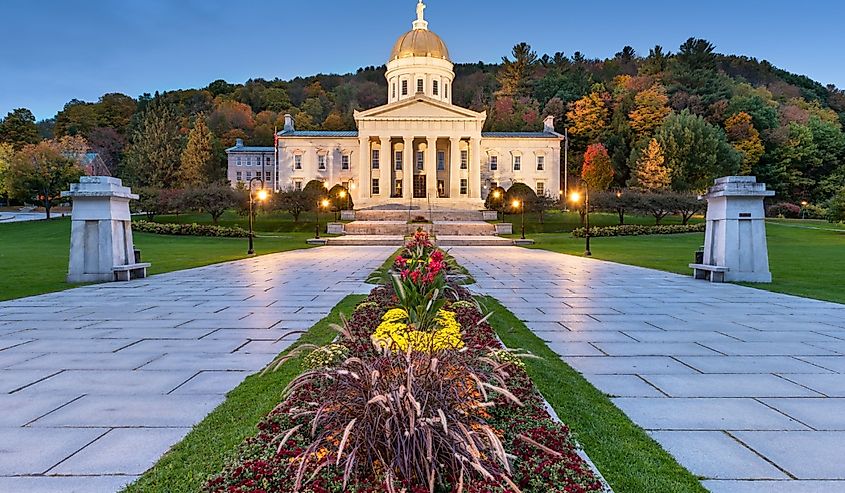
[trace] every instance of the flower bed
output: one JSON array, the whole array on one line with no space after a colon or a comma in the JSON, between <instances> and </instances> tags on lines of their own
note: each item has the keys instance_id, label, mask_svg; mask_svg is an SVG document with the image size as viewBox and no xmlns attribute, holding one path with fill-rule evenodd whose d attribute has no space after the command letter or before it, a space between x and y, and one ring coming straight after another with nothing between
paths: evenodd
<instances>
[{"instance_id":1,"label":"flower bed","mask_svg":"<svg viewBox=\"0 0 845 493\"><path fill-rule=\"evenodd\" d=\"M706 223L695 223L697 224L679 225L654 225L650 226L642 225L622 225L602 227L590 227L590 237L638 236L643 235L661 235L690 233L705 232L706 228ZM581 238L585 237L585 228L577 228L571 232L574 237Z\"/></svg>"},{"instance_id":2,"label":"flower bed","mask_svg":"<svg viewBox=\"0 0 845 493\"><path fill-rule=\"evenodd\" d=\"M330 346L309 349L306 371L288 387L284 401L259 425L259 433L242 444L238 459L205 485L209 493L275 493L300 491L309 493L399 491L410 493L439 492L555 492L578 493L602 491L602 485L579 455L568 429L550 418L518 355L503 348L467 290L444 283L442 256L430 246L423 246L398 264L401 274L390 286L376 287L339 330L341 338Z\"/></svg>"},{"instance_id":3,"label":"flower bed","mask_svg":"<svg viewBox=\"0 0 845 493\"><path fill-rule=\"evenodd\" d=\"M249 237L249 232L239 227L228 227L208 225L202 225L194 223L190 224L166 223L159 223L144 221L133 221L132 225L133 231L165 235L188 236L220 237L241 238L245 238Z\"/></svg>"}]
</instances>

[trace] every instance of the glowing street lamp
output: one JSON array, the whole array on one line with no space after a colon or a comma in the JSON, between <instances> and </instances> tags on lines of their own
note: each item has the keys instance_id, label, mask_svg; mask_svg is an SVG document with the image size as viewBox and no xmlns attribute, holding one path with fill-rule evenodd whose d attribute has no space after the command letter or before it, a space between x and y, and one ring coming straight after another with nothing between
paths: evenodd
<instances>
[{"instance_id":1,"label":"glowing street lamp","mask_svg":"<svg viewBox=\"0 0 845 493\"><path fill-rule=\"evenodd\" d=\"M524 240L526 239L525 234L525 211L524 204L518 200L514 200L511 205L513 209L521 209L521 239Z\"/></svg>"},{"instance_id":2,"label":"glowing street lamp","mask_svg":"<svg viewBox=\"0 0 845 493\"><path fill-rule=\"evenodd\" d=\"M315 229L316 234L315 238L320 240L320 208L327 208L330 204L329 200L325 199L321 199L323 200L317 202L316 217L316 231Z\"/></svg>"},{"instance_id":3,"label":"glowing street lamp","mask_svg":"<svg viewBox=\"0 0 845 493\"><path fill-rule=\"evenodd\" d=\"M802 201L801 202L801 216L802 220L806 219L806 208L808 204L808 201L804 200Z\"/></svg>"},{"instance_id":4,"label":"glowing street lamp","mask_svg":"<svg viewBox=\"0 0 845 493\"><path fill-rule=\"evenodd\" d=\"M592 255L590 244L590 234L589 211L589 191L587 182L582 180L582 183L584 191L584 200L585 222L585 232L586 246L584 255L588 257ZM576 204L580 204L581 200L581 194L576 191L571 193L570 198L571 201Z\"/></svg>"},{"instance_id":5,"label":"glowing street lamp","mask_svg":"<svg viewBox=\"0 0 845 493\"><path fill-rule=\"evenodd\" d=\"M503 201L501 190L497 189L493 191L493 195L494 199L498 202L500 202L502 211L502 222L504 222L504 199ZM498 210L497 212L497 218L498 216Z\"/></svg>"},{"instance_id":6,"label":"glowing street lamp","mask_svg":"<svg viewBox=\"0 0 845 493\"><path fill-rule=\"evenodd\" d=\"M249 214L248 223L249 227L248 236L248 255L254 255L254 203L256 199L261 202L265 202L268 199L269 195L267 191L264 187L264 180L258 177L254 177L249 182ZM253 189L253 183L257 181L261 183L261 188L255 193Z\"/></svg>"}]
</instances>

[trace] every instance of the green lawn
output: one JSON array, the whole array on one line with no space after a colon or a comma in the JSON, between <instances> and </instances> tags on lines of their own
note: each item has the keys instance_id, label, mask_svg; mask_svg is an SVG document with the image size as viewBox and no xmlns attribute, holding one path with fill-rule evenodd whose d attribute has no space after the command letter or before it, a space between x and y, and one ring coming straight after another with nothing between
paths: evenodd
<instances>
[{"instance_id":1,"label":"green lawn","mask_svg":"<svg viewBox=\"0 0 845 493\"><path fill-rule=\"evenodd\" d=\"M202 421L137 481L125 489L126 493L154 492L183 493L197 492L209 477L222 471L226 461L234 457L238 447L244 439L255 434L257 425L281 400L281 393L288 383L302 371L302 356L287 362L276 371L251 376L227 395L227 399ZM351 315L356 305L363 301L366 297L362 295L351 295L343 299L328 316L316 324L296 342L285 354L302 344L324 345L330 343L337 334L329 325L342 323L340 314Z\"/></svg>"},{"instance_id":2,"label":"green lawn","mask_svg":"<svg viewBox=\"0 0 845 493\"><path fill-rule=\"evenodd\" d=\"M563 422L567 424L616 493L702 493L706 491L695 477L680 465L639 427L633 423L602 393L596 389L577 372L569 366L515 316L491 296L478 299L486 309L494 314L488 320L507 347L528 351L538 358L525 359L526 368L536 386L553 407Z\"/></svg>"},{"instance_id":3,"label":"green lawn","mask_svg":"<svg viewBox=\"0 0 845 493\"><path fill-rule=\"evenodd\" d=\"M773 284L748 284L762 289L835 302L845 303L845 231L839 232L843 227L820 221L775 220L767 223L767 235L771 270L774 280ZM693 234L600 238L592 238L591 243L593 258L690 275L691 271L687 265L693 261L693 252L704 243L704 234ZM533 234L537 243L532 247L581 256L584 251L584 239L577 239L568 234Z\"/></svg>"},{"instance_id":4,"label":"green lawn","mask_svg":"<svg viewBox=\"0 0 845 493\"><path fill-rule=\"evenodd\" d=\"M68 266L71 221L67 218L46 221L0 224L0 301L66 289L75 286L65 283ZM149 273L154 274L196 267L221 262L246 258L247 239L170 236L134 233L135 244L142 252L143 260L153 263ZM314 235L296 232L256 238L255 243L257 255L306 248L305 240Z\"/></svg>"}]
</instances>

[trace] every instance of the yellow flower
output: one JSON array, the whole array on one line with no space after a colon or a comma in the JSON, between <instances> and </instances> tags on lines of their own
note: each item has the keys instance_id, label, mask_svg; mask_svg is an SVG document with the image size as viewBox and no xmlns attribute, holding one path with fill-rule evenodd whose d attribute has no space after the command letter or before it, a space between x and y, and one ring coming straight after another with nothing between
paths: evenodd
<instances>
[{"instance_id":1,"label":"yellow flower","mask_svg":"<svg viewBox=\"0 0 845 493\"><path fill-rule=\"evenodd\" d=\"M409 347L415 351L435 351L464 348L464 344L461 337L460 324L456 321L454 312L440 310L435 319L435 325L439 328L434 331L425 331L409 330L408 315L405 310L396 308L389 311L382 318L383 322L379 325L372 335L373 342L378 346L384 348L389 348L394 351L407 351Z\"/></svg>"}]
</instances>

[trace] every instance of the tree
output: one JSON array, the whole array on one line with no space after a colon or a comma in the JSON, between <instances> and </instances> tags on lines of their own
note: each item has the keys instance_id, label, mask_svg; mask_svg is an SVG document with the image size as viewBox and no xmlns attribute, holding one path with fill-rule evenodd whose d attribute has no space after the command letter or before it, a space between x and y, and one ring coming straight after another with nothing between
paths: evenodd
<instances>
[{"instance_id":1,"label":"tree","mask_svg":"<svg viewBox=\"0 0 845 493\"><path fill-rule=\"evenodd\" d=\"M602 191L606 190L612 181L615 174L607 149L601 144L592 144L587 149L584 155L584 159L582 169L582 177L587 183L591 190L596 191Z\"/></svg>"},{"instance_id":2,"label":"tree","mask_svg":"<svg viewBox=\"0 0 845 493\"><path fill-rule=\"evenodd\" d=\"M0 142L10 143L17 150L22 148L27 145L38 143L40 139L34 116L30 110L25 108L19 108L10 112L0 123Z\"/></svg>"},{"instance_id":3,"label":"tree","mask_svg":"<svg viewBox=\"0 0 845 493\"><path fill-rule=\"evenodd\" d=\"M53 141L43 141L37 144L26 146L14 154L8 172L8 178L9 190L13 196L21 200L31 200L41 204L45 208L47 219L50 219L53 202L60 197L61 191L69 189L69 184L76 181L84 174L84 170L77 160L67 156L60 143Z\"/></svg>"},{"instance_id":4,"label":"tree","mask_svg":"<svg viewBox=\"0 0 845 493\"><path fill-rule=\"evenodd\" d=\"M513 61L507 57L502 58L502 66L499 72L498 80L501 87L500 94L504 96L526 96L529 91L529 81L538 58L536 52L531 49L531 46L524 42L518 44L513 47L512 51Z\"/></svg>"},{"instance_id":5,"label":"tree","mask_svg":"<svg viewBox=\"0 0 845 493\"><path fill-rule=\"evenodd\" d=\"M591 208L601 211L613 212L617 214L619 225L625 225L625 215L628 211L639 210L642 198L642 192L632 189L624 190L596 192L590 195Z\"/></svg>"},{"instance_id":6,"label":"tree","mask_svg":"<svg viewBox=\"0 0 845 493\"><path fill-rule=\"evenodd\" d=\"M567 113L567 118L573 124L569 132L576 136L582 136L589 141L594 141L598 139L601 134L609 124L609 118L610 114L606 102L610 97L607 93L593 92L571 104L570 109Z\"/></svg>"},{"instance_id":7,"label":"tree","mask_svg":"<svg viewBox=\"0 0 845 493\"><path fill-rule=\"evenodd\" d=\"M129 182L136 186L153 186L157 188L173 188L179 183L179 172L182 150L182 139L177 119L171 106L159 99L150 103L142 116L139 124L132 134L127 152L125 166L122 172Z\"/></svg>"},{"instance_id":8,"label":"tree","mask_svg":"<svg viewBox=\"0 0 845 493\"><path fill-rule=\"evenodd\" d=\"M671 174L669 169L665 164L665 158L661 147L659 143L656 139L651 139L647 147L644 149L636 163L633 179L631 185L651 191L668 190L671 184Z\"/></svg>"},{"instance_id":9,"label":"tree","mask_svg":"<svg viewBox=\"0 0 845 493\"><path fill-rule=\"evenodd\" d=\"M845 186L828 202L828 220L831 222L845 222Z\"/></svg>"},{"instance_id":10,"label":"tree","mask_svg":"<svg viewBox=\"0 0 845 493\"><path fill-rule=\"evenodd\" d=\"M312 180L307 183L303 189L305 193L311 200L312 205L310 210L316 207L316 203L328 196L328 190L326 187L324 182L319 180Z\"/></svg>"},{"instance_id":11,"label":"tree","mask_svg":"<svg viewBox=\"0 0 845 493\"><path fill-rule=\"evenodd\" d=\"M337 184L330 189L328 193L329 200L331 201L331 206L333 211L350 210L354 210L354 204L351 195L347 189L340 184ZM343 197L340 195L346 195Z\"/></svg>"},{"instance_id":12,"label":"tree","mask_svg":"<svg viewBox=\"0 0 845 493\"><path fill-rule=\"evenodd\" d=\"M490 191L485 200L485 209L498 211L502 209L507 193L505 189L501 187L495 187ZM498 194L498 198L496 197Z\"/></svg>"},{"instance_id":13,"label":"tree","mask_svg":"<svg viewBox=\"0 0 845 493\"><path fill-rule=\"evenodd\" d=\"M512 213L517 212L521 212L524 206L526 212L530 211L537 198L536 192L527 185L517 182L512 185L507 191L505 195L505 206L507 211ZM513 201L520 201L520 208L513 207Z\"/></svg>"},{"instance_id":14,"label":"tree","mask_svg":"<svg viewBox=\"0 0 845 493\"><path fill-rule=\"evenodd\" d=\"M293 216L295 224L298 223L302 213L311 210L315 207L315 202L311 201L312 197L303 190L288 189L280 192L274 197L273 207L278 210L282 210L287 212Z\"/></svg>"},{"instance_id":15,"label":"tree","mask_svg":"<svg viewBox=\"0 0 845 493\"><path fill-rule=\"evenodd\" d=\"M187 144L181 155L181 167L180 172L182 185L188 187L198 187L208 182L211 167L213 163L214 137L206 124L204 114L198 114L195 123L188 136Z\"/></svg>"},{"instance_id":16,"label":"tree","mask_svg":"<svg viewBox=\"0 0 845 493\"><path fill-rule=\"evenodd\" d=\"M637 93L634 100L634 108L629 114L631 128L637 133L639 137L648 137L662 124L664 120L671 112L668 104L669 99L665 94L665 90L662 86L656 85L648 89Z\"/></svg>"},{"instance_id":17,"label":"tree","mask_svg":"<svg viewBox=\"0 0 845 493\"><path fill-rule=\"evenodd\" d=\"M530 207L534 211L538 213L538 219L540 224L544 224L545 213L553 208L557 205L558 201L552 197L549 193L545 193L536 197Z\"/></svg>"},{"instance_id":18,"label":"tree","mask_svg":"<svg viewBox=\"0 0 845 493\"><path fill-rule=\"evenodd\" d=\"M186 190L184 198L185 204L192 208L202 211L211 215L213 224L218 224L220 218L225 212L233 207L237 199L236 193L230 186L218 183L200 188L193 188Z\"/></svg>"},{"instance_id":19,"label":"tree","mask_svg":"<svg viewBox=\"0 0 845 493\"><path fill-rule=\"evenodd\" d=\"M685 110L680 113L669 116L654 136L663 150L666 166L672 171L672 188L678 191L697 190L705 190L716 177L736 174L739 168L740 155L727 143L724 133L721 129L708 123L702 117Z\"/></svg>"},{"instance_id":20,"label":"tree","mask_svg":"<svg viewBox=\"0 0 845 493\"><path fill-rule=\"evenodd\" d=\"M659 225L664 218L673 212L675 204L668 193L657 193L651 192L641 194L639 198L638 208L643 211L651 215L655 218L655 224Z\"/></svg>"},{"instance_id":21,"label":"tree","mask_svg":"<svg viewBox=\"0 0 845 493\"><path fill-rule=\"evenodd\" d=\"M753 169L757 164L765 153L765 149L758 131L754 128L751 116L748 113L740 112L735 115L727 119L725 123L725 129L727 138L736 151L741 154L740 174L745 175L751 175Z\"/></svg>"},{"instance_id":22,"label":"tree","mask_svg":"<svg viewBox=\"0 0 845 493\"><path fill-rule=\"evenodd\" d=\"M5 197L9 194L8 179L9 170L14 153L14 147L9 143L0 143L0 197Z\"/></svg>"},{"instance_id":23,"label":"tree","mask_svg":"<svg viewBox=\"0 0 845 493\"><path fill-rule=\"evenodd\" d=\"M674 212L682 217L682 224L687 225L692 216L705 210L707 205L706 201L701 199L697 194L672 192L664 195L666 206Z\"/></svg>"}]
</instances>

